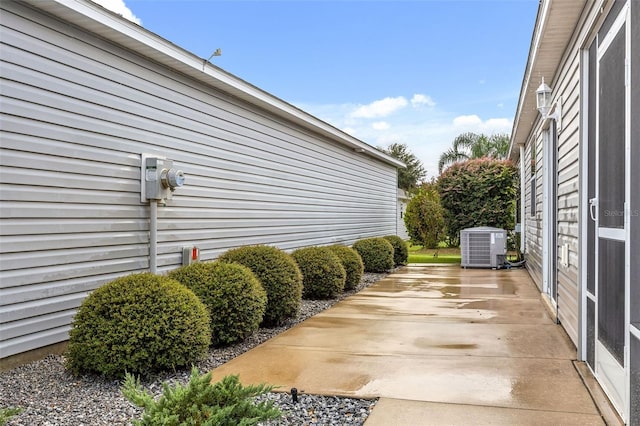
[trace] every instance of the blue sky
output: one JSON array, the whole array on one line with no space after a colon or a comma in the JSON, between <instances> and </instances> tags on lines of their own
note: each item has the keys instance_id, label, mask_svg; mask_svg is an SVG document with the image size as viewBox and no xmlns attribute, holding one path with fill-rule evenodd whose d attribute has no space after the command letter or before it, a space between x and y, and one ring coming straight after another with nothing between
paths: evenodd
<instances>
[{"instance_id":1,"label":"blue sky","mask_svg":"<svg viewBox=\"0 0 640 426\"><path fill-rule=\"evenodd\" d=\"M538 5L538 0L425 0L417 1L313 0L259 1L237 0L96 0L155 33L200 57L207 58L219 47L223 56L211 58L211 62L229 72L374 146L384 147L393 142L405 143L422 162L430 176L437 175L438 156L447 149L458 134L469 131L488 134L510 132L521 86Z\"/></svg>"}]
</instances>

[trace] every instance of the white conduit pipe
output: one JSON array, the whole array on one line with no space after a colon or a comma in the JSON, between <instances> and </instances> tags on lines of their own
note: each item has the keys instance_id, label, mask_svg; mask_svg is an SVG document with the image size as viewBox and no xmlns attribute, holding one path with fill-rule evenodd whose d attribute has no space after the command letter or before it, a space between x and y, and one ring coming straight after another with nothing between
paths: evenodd
<instances>
[{"instance_id":1,"label":"white conduit pipe","mask_svg":"<svg viewBox=\"0 0 640 426\"><path fill-rule=\"evenodd\" d=\"M149 236L149 268L151 273L156 274L157 272L157 215L158 207L157 200L150 200L150 213Z\"/></svg>"}]
</instances>

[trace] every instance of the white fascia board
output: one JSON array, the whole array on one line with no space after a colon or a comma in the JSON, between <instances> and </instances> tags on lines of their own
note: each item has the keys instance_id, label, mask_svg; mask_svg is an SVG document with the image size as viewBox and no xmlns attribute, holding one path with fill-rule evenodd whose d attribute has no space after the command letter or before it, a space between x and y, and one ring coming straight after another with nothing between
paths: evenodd
<instances>
[{"instance_id":1,"label":"white fascia board","mask_svg":"<svg viewBox=\"0 0 640 426\"><path fill-rule=\"evenodd\" d=\"M98 35L150 59L176 70L230 95L242 99L307 129L357 151L398 168L406 168L404 163L380 151L374 147L352 136L292 105L227 72L135 23L89 0L24 0L30 5Z\"/></svg>"}]
</instances>

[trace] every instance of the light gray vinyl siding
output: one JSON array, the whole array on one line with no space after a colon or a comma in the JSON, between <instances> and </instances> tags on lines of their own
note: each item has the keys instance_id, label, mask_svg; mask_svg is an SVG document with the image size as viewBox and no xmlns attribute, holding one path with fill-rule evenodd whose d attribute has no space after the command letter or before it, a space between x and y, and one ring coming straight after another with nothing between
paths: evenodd
<instances>
[{"instance_id":1,"label":"light gray vinyl siding","mask_svg":"<svg viewBox=\"0 0 640 426\"><path fill-rule=\"evenodd\" d=\"M158 212L158 270L163 273L180 265L182 246L199 246L202 260L214 259L227 249L248 244L269 244L288 250L311 245L350 244L360 238L396 234L396 167L290 122L135 54L94 35L13 2L2 2L0 77L2 94L0 168L0 358L65 340L76 308L91 290L119 276L149 269L149 206L140 202L140 154L165 155L187 174L186 183Z\"/></svg>"},{"instance_id":2,"label":"light gray vinyl siding","mask_svg":"<svg viewBox=\"0 0 640 426\"><path fill-rule=\"evenodd\" d=\"M542 194L543 171L542 142L540 137L536 138L530 138L525 150L527 168L525 167L527 174L525 194L527 211L525 233L526 231L526 266L536 286L542 291ZM535 186L532 188L531 171L533 165L532 160L535 159ZM531 199L533 193L535 196L535 214L531 215Z\"/></svg>"},{"instance_id":3,"label":"light gray vinyl siding","mask_svg":"<svg viewBox=\"0 0 640 426\"><path fill-rule=\"evenodd\" d=\"M562 129L558 137L558 172L557 205L558 255L557 264L558 294L558 318L574 344L578 345L579 335L579 282L578 277L579 195L580 97L580 57L579 50L575 49L562 68L558 85L562 99ZM568 245L568 266L562 265L561 258L562 248L564 244Z\"/></svg>"},{"instance_id":4,"label":"light gray vinyl siding","mask_svg":"<svg viewBox=\"0 0 640 426\"><path fill-rule=\"evenodd\" d=\"M557 302L558 318L572 340L577 346L579 325L578 251L579 183L579 122L580 118L579 81L579 54L575 53L562 68L561 73L555 82L558 92L558 98L562 98L562 114L561 127L557 136L557 193L556 208L558 256L550 267L557 267ZM527 146L525 161L531 164L531 151L535 145L537 150L536 192L537 206L535 218L527 214L527 267L539 290L543 289L542 263L543 255L543 188L545 184L542 164L544 163L543 134L542 122L539 121ZM561 260L562 246L568 244L569 254L569 266L563 266ZM529 207L532 188L529 180L525 193Z\"/></svg>"}]
</instances>

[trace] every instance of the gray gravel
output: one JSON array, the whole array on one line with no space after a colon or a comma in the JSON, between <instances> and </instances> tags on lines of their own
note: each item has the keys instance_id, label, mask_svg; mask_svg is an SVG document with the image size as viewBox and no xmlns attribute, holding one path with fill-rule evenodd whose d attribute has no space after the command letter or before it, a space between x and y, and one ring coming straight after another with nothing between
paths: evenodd
<instances>
[{"instance_id":1,"label":"gray gravel","mask_svg":"<svg viewBox=\"0 0 640 426\"><path fill-rule=\"evenodd\" d=\"M19 407L24 411L8 420L7 425L40 426L73 426L130 425L132 420L140 417L141 411L126 400L120 392L121 382L94 376L75 376L64 369L64 357L51 355L41 360L0 373L0 408ZM265 396L276 403L285 414L280 421L268 425L362 425L375 405L376 400L369 400L300 394L297 403L293 404L291 394L274 392ZM357 289L343 293L337 300L303 301L298 317L277 328L262 328L243 342L229 347L211 349L207 358L195 365L202 372L206 372L228 361L300 322L326 309L342 299L358 292L387 275L365 273ZM190 373L189 369L155 375L151 381L142 382L144 386L157 396L161 393L163 382L187 383Z\"/></svg>"}]
</instances>

